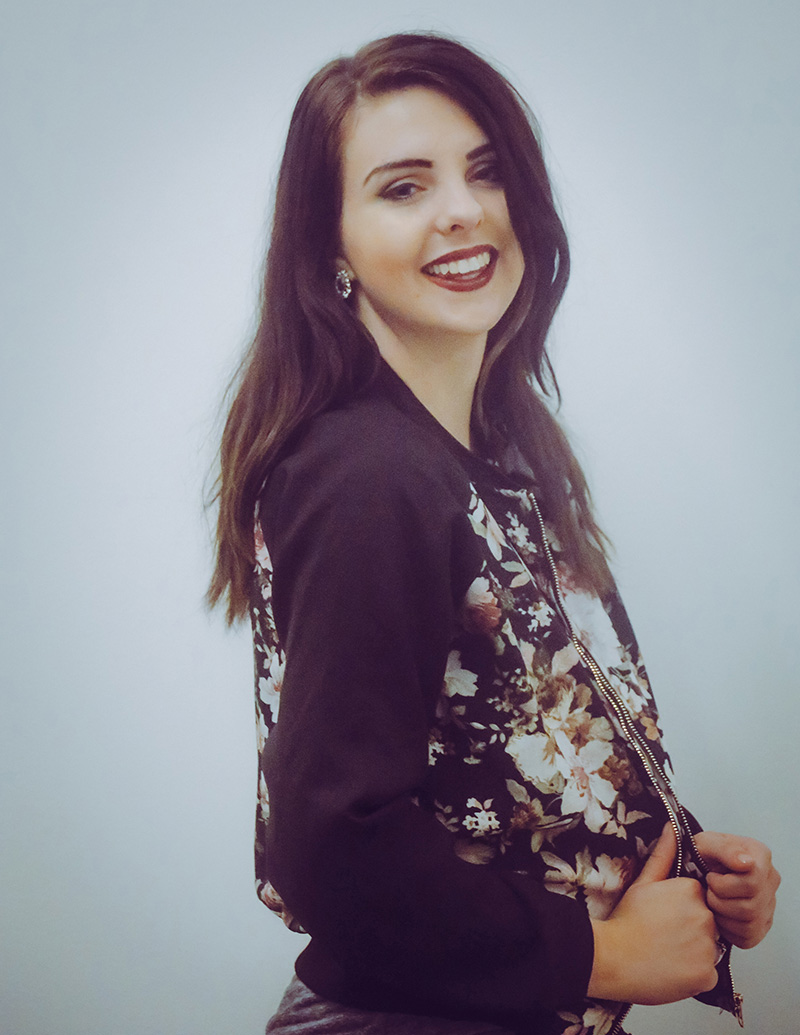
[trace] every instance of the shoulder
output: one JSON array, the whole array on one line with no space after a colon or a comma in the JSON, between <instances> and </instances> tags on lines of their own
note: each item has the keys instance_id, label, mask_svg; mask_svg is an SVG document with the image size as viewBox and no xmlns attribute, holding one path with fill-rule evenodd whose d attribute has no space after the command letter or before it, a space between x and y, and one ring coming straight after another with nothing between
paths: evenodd
<instances>
[{"instance_id":1,"label":"shoulder","mask_svg":"<svg viewBox=\"0 0 800 1035\"><path fill-rule=\"evenodd\" d=\"M373 513L390 507L405 510L421 509L431 517L448 510L464 510L469 500L469 476L433 429L380 395L367 395L339 408L328 411L315 417L272 471L262 496L262 508L276 518L288 506L292 511L325 508L365 509Z\"/></svg>"},{"instance_id":2,"label":"shoulder","mask_svg":"<svg viewBox=\"0 0 800 1035\"><path fill-rule=\"evenodd\" d=\"M309 597L325 599L326 606L345 595L341 611L386 615L388 609L405 609L410 617L426 612L447 617L466 591L480 565L480 544L472 532L469 516L471 479L436 430L381 397L360 399L341 409L328 411L314 419L270 474L259 500L259 523L273 572L276 615L288 624L289 598L298 606ZM391 625L396 627L401 620L395 613Z\"/></svg>"}]
</instances>

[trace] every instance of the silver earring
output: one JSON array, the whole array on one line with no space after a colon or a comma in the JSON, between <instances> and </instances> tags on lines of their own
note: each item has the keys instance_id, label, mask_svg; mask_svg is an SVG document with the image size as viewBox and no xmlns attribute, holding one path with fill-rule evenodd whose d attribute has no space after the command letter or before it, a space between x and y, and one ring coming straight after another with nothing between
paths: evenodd
<instances>
[{"instance_id":1,"label":"silver earring","mask_svg":"<svg viewBox=\"0 0 800 1035\"><path fill-rule=\"evenodd\" d=\"M342 299L346 300L352 294L352 284L349 273L346 268L340 268L335 275L335 289Z\"/></svg>"}]
</instances>

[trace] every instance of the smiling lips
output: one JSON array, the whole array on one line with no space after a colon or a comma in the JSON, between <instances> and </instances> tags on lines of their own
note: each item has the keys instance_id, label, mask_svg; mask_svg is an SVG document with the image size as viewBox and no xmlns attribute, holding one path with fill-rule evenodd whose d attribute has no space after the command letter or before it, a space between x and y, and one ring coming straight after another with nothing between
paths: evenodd
<instances>
[{"instance_id":1,"label":"smiling lips","mask_svg":"<svg viewBox=\"0 0 800 1035\"><path fill-rule=\"evenodd\" d=\"M492 277L498 256L497 250L490 246L482 245L477 247L447 253L421 269L424 274L439 285L453 291L470 291L479 289L488 284Z\"/></svg>"}]
</instances>

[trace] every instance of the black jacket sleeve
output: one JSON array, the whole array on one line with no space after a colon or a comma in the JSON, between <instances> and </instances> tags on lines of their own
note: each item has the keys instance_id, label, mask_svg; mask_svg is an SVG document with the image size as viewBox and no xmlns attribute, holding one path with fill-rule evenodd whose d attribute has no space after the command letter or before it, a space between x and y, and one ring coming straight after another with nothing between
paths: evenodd
<instances>
[{"instance_id":1,"label":"black jacket sleeve","mask_svg":"<svg viewBox=\"0 0 800 1035\"><path fill-rule=\"evenodd\" d=\"M582 904L545 890L523 874L467 863L454 854L452 835L415 800L426 779L428 735L461 600L478 564L461 485L446 468L407 448L400 463L377 443L350 456L341 448L315 448L313 442L275 469L261 505L262 526L272 561L275 622L287 655L278 723L268 738L262 762L269 786L270 818L265 849L270 880L313 939L298 961L298 975L320 995L359 1006L526 1023L582 1001L591 971L593 946L590 921Z\"/></svg>"}]
</instances>

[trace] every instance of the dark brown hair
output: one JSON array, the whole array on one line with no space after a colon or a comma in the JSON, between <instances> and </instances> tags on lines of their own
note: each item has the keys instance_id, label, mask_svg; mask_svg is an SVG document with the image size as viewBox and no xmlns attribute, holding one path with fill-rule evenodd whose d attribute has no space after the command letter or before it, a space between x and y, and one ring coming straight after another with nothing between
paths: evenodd
<instances>
[{"instance_id":1,"label":"dark brown hair","mask_svg":"<svg viewBox=\"0 0 800 1035\"><path fill-rule=\"evenodd\" d=\"M351 308L335 293L333 273L339 242L341 203L341 145L343 120L357 100L413 86L433 88L459 104L486 133L496 152L513 227L525 258L525 273L515 299L490 335L475 398L474 425L480 441L488 447L500 440L514 443L535 472L544 504L568 558L583 581L603 592L608 583L602 535L595 522L585 479L546 397L560 397L544 341L568 280L569 254L565 232L555 207L533 116L511 84L480 56L454 40L437 35L407 33L373 41L351 57L334 60L315 75L302 92L293 113L277 184L272 234L263 283L259 327L229 390L232 401L222 437L216 495L219 501L216 566L207 597L212 606L227 594L229 622L246 614L254 555L253 532L255 502L267 473L291 435L317 413L355 395L374 376L379 360L378 348Z\"/></svg>"}]
</instances>

